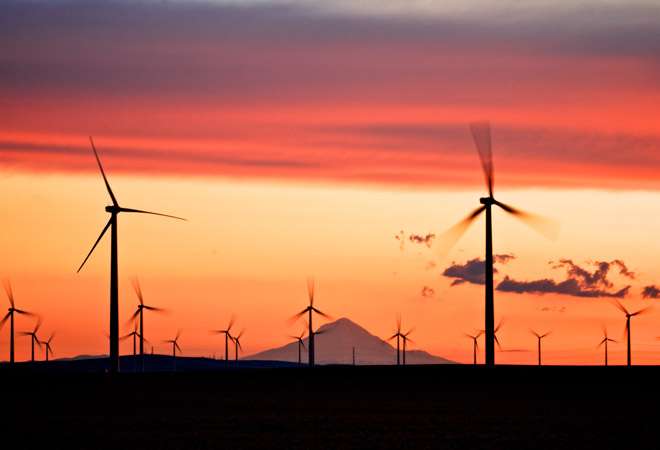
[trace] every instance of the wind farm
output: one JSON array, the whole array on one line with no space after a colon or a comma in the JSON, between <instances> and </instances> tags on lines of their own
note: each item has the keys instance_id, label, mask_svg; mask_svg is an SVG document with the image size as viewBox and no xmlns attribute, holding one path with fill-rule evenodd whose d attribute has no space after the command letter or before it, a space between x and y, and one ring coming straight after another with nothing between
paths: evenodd
<instances>
[{"instance_id":1,"label":"wind farm","mask_svg":"<svg viewBox=\"0 0 660 450\"><path fill-rule=\"evenodd\" d=\"M660 365L660 264L660 123L658 119L660 3L647 0L527 2L472 0L466 2L247 0L60 2L4 1L0 32L0 193L0 277L4 285L0 323L0 373L7 442L19 448L205 449L526 448L654 448Z\"/></svg>"}]
</instances>

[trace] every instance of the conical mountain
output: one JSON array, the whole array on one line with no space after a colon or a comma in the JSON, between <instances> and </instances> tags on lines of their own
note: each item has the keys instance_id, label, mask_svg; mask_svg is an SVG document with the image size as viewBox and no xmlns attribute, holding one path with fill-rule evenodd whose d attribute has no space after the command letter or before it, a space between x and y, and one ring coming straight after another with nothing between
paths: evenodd
<instances>
[{"instance_id":1,"label":"conical mountain","mask_svg":"<svg viewBox=\"0 0 660 450\"><path fill-rule=\"evenodd\" d=\"M381 365L396 364L396 348L369 332L364 328L347 318L341 318L333 322L325 324L317 330L320 334L316 336L315 340L317 364L352 364L352 347L356 348L356 360L358 364ZM298 345L296 341L292 342L281 347L271 349L243 358L249 360L279 361L298 362ZM407 364L435 364L454 363L451 361L420 350L407 350L406 355ZM303 348L302 361L307 364L307 353ZM308 348L308 339L304 338L304 345Z\"/></svg>"}]
</instances>

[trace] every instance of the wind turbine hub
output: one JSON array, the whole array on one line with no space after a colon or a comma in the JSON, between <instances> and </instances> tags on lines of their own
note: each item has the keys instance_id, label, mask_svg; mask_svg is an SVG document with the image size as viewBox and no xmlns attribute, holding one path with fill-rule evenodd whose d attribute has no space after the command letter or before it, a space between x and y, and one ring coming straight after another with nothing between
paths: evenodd
<instances>
[{"instance_id":1,"label":"wind turbine hub","mask_svg":"<svg viewBox=\"0 0 660 450\"><path fill-rule=\"evenodd\" d=\"M493 205L495 201L496 200L492 197L484 197L480 198L480 203L484 205Z\"/></svg>"},{"instance_id":2,"label":"wind turbine hub","mask_svg":"<svg viewBox=\"0 0 660 450\"><path fill-rule=\"evenodd\" d=\"M105 207L105 211L109 213L116 214L120 212L120 208L117 206L111 205L109 205Z\"/></svg>"}]
</instances>

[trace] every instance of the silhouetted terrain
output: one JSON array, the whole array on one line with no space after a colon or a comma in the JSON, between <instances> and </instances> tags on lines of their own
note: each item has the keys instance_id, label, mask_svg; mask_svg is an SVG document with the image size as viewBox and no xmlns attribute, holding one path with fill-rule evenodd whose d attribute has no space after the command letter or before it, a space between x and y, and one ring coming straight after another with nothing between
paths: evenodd
<instances>
[{"instance_id":1,"label":"silhouetted terrain","mask_svg":"<svg viewBox=\"0 0 660 450\"><path fill-rule=\"evenodd\" d=\"M529 367L499 366L494 368L451 365L395 367L363 366L332 366L309 368L237 369L180 373L120 374L114 377L98 373L36 372L23 364L18 371L2 367L3 410L12 413L3 422L24 448L42 445L46 448L142 449L281 448L299 449L388 448L448 448L452 449L497 448L655 448L658 395L654 386L660 374L659 367Z\"/></svg>"},{"instance_id":2,"label":"silhouetted terrain","mask_svg":"<svg viewBox=\"0 0 660 450\"><path fill-rule=\"evenodd\" d=\"M333 322L322 325L317 331L321 334L316 335L316 364L352 364L352 347L356 348L356 360L358 364L381 365L396 364L396 348L389 343L370 333L364 328L347 318L341 318ZM248 356L244 359L253 360L285 361L298 362L298 344L295 340L289 344ZM406 361L411 364L440 364L453 362L446 359L432 355L424 351L408 348L406 354ZM302 362L308 362L307 353L304 349L302 355ZM303 339L305 347L308 347L308 338Z\"/></svg>"}]
</instances>

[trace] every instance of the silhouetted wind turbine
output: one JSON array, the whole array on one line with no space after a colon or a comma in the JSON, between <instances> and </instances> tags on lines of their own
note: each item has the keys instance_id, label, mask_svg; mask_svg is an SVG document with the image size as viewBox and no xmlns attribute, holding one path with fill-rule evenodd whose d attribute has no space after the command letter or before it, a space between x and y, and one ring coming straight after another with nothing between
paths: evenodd
<instances>
[{"instance_id":1,"label":"silhouetted wind turbine","mask_svg":"<svg viewBox=\"0 0 660 450\"><path fill-rule=\"evenodd\" d=\"M401 338L403 339L403 364L405 367L406 363L406 355L407 343L409 340L412 344L414 341L408 337L412 332L414 330L412 329L407 332L401 334Z\"/></svg>"},{"instance_id":2,"label":"silhouetted wind turbine","mask_svg":"<svg viewBox=\"0 0 660 450\"><path fill-rule=\"evenodd\" d=\"M144 369L144 312L145 310L157 312L163 312L164 310L160 308L144 304L143 296L139 282L140 281L136 278L132 280L134 289L139 301L139 303L136 310L129 321L139 321L139 332L138 337L140 338L139 345L139 353L141 357L141 361L142 369Z\"/></svg>"},{"instance_id":3,"label":"silhouetted wind turbine","mask_svg":"<svg viewBox=\"0 0 660 450\"><path fill-rule=\"evenodd\" d=\"M41 320L39 320L35 325L34 329L31 331L21 332L20 335L25 336L29 336L31 340L31 362L35 362L35 342L41 349L41 342L38 338L37 333L41 326Z\"/></svg>"},{"instance_id":4,"label":"silhouetted wind turbine","mask_svg":"<svg viewBox=\"0 0 660 450\"><path fill-rule=\"evenodd\" d=\"M229 363L228 362L229 342L230 339L233 339L230 333L232 327L236 319L232 316L230 320L226 329L222 330L215 330L211 332L219 334L224 334L225 336L225 364Z\"/></svg>"},{"instance_id":5,"label":"silhouetted wind turbine","mask_svg":"<svg viewBox=\"0 0 660 450\"><path fill-rule=\"evenodd\" d=\"M0 322L0 328L1 330L5 323L9 318L10 322L10 364L13 364L15 360L15 342L14 338L15 322L14 314L31 316L35 316L35 314L16 308L13 292L10 282L6 280L4 283L5 290L10 303L10 307L8 312Z\"/></svg>"},{"instance_id":6,"label":"silhouetted wind turbine","mask_svg":"<svg viewBox=\"0 0 660 450\"><path fill-rule=\"evenodd\" d=\"M604 326L603 331L604 335L603 339L600 342L597 347L604 345L605 356L604 357L604 362L605 366L608 366L608 343L611 342L617 343L617 341L612 339L608 337L607 330Z\"/></svg>"},{"instance_id":7,"label":"silhouetted wind turbine","mask_svg":"<svg viewBox=\"0 0 660 450\"><path fill-rule=\"evenodd\" d=\"M233 341L235 345L235 361L238 362L239 353L239 349L242 350L242 346L241 345L240 340L243 335L245 331L246 330L242 330L238 335L232 338Z\"/></svg>"},{"instance_id":8,"label":"silhouetted wind turbine","mask_svg":"<svg viewBox=\"0 0 660 450\"><path fill-rule=\"evenodd\" d=\"M538 364L538 366L542 366L541 351L541 343L542 339L549 335L552 332L547 332L543 334L540 334L535 331L530 329L530 331L537 339Z\"/></svg>"},{"instance_id":9,"label":"silhouetted wind turbine","mask_svg":"<svg viewBox=\"0 0 660 450\"><path fill-rule=\"evenodd\" d=\"M177 349L181 354L181 349L179 345L178 344L178 340L180 336L181 332L180 329L177 333L175 338L170 340L165 340L164 343L168 343L172 344L172 349L173 363L174 369L176 372L176 353Z\"/></svg>"},{"instance_id":10,"label":"silhouetted wind turbine","mask_svg":"<svg viewBox=\"0 0 660 450\"><path fill-rule=\"evenodd\" d=\"M305 333L304 329L303 332L301 332L300 336L290 336L290 338L296 340L298 344L298 364L300 365L302 364L301 355L301 348L306 348L304 344L303 339Z\"/></svg>"},{"instance_id":11,"label":"silhouetted wind turbine","mask_svg":"<svg viewBox=\"0 0 660 450\"><path fill-rule=\"evenodd\" d=\"M180 217L142 210L121 207L118 202L111 188L104 171L93 141L90 136L91 146L106 187L108 193L112 201L112 205L106 206L104 210L110 214L110 218L94 244L77 271L79 273L108 229L111 228L111 247L110 270L110 349L109 353L110 363L110 372L115 373L119 371L119 305L118 294L118 239L117 218L120 212L156 215L181 220L187 220Z\"/></svg>"},{"instance_id":12,"label":"silhouetted wind turbine","mask_svg":"<svg viewBox=\"0 0 660 450\"><path fill-rule=\"evenodd\" d=\"M494 197L494 176L491 143L491 134L489 122L471 123L470 128L481 162L485 177L489 196L480 198L481 206L470 213L466 218L451 228L444 234L447 250L456 242L469 226L482 212L486 212L485 265L485 351L486 355L485 365L495 365L494 306L493 261L492 210L494 205L524 221L546 236L554 236L556 232L556 225L538 216L527 213L498 201Z\"/></svg>"},{"instance_id":13,"label":"silhouetted wind turbine","mask_svg":"<svg viewBox=\"0 0 660 450\"><path fill-rule=\"evenodd\" d=\"M477 357L478 343L478 339L483 333L483 331L479 331L476 335L472 335L465 333L465 336L469 338L473 341L473 365L477 365Z\"/></svg>"},{"instance_id":14,"label":"silhouetted wind turbine","mask_svg":"<svg viewBox=\"0 0 660 450\"><path fill-rule=\"evenodd\" d=\"M631 318L642 314L648 311L651 307L646 307L634 312L630 312L616 299L615 304L626 316L626 323L624 331L624 335L627 339L627 366L631 366Z\"/></svg>"},{"instance_id":15,"label":"silhouetted wind turbine","mask_svg":"<svg viewBox=\"0 0 660 450\"><path fill-rule=\"evenodd\" d=\"M133 357L135 357L137 353L136 350L136 339L141 336L139 332L138 331L138 325L137 320L134 324L134 330L131 332L121 337L120 340L124 340L130 337L132 337L133 343Z\"/></svg>"},{"instance_id":16,"label":"silhouetted wind turbine","mask_svg":"<svg viewBox=\"0 0 660 450\"><path fill-rule=\"evenodd\" d=\"M309 278L307 281L309 304L306 308L292 317L293 321L306 314L308 314L308 352L309 366L313 367L315 363L315 334L319 334L314 332L312 318L313 320L313 312L327 319L332 318L314 307L314 300L315 286L313 278Z\"/></svg>"},{"instance_id":17,"label":"silhouetted wind turbine","mask_svg":"<svg viewBox=\"0 0 660 450\"><path fill-rule=\"evenodd\" d=\"M52 355L54 354L52 350L52 348L51 343L56 333L52 333L50 337L45 341L41 341L41 342L45 347L45 361L48 362L49 360L49 354Z\"/></svg>"},{"instance_id":18,"label":"silhouetted wind turbine","mask_svg":"<svg viewBox=\"0 0 660 450\"><path fill-rule=\"evenodd\" d=\"M395 334L394 334L388 338L388 341L390 341L395 338L396 338L397 361L397 366L401 365L400 364L400 340L403 335L402 336L401 329L401 319L400 315L398 316L397 317L397 326Z\"/></svg>"}]
</instances>

